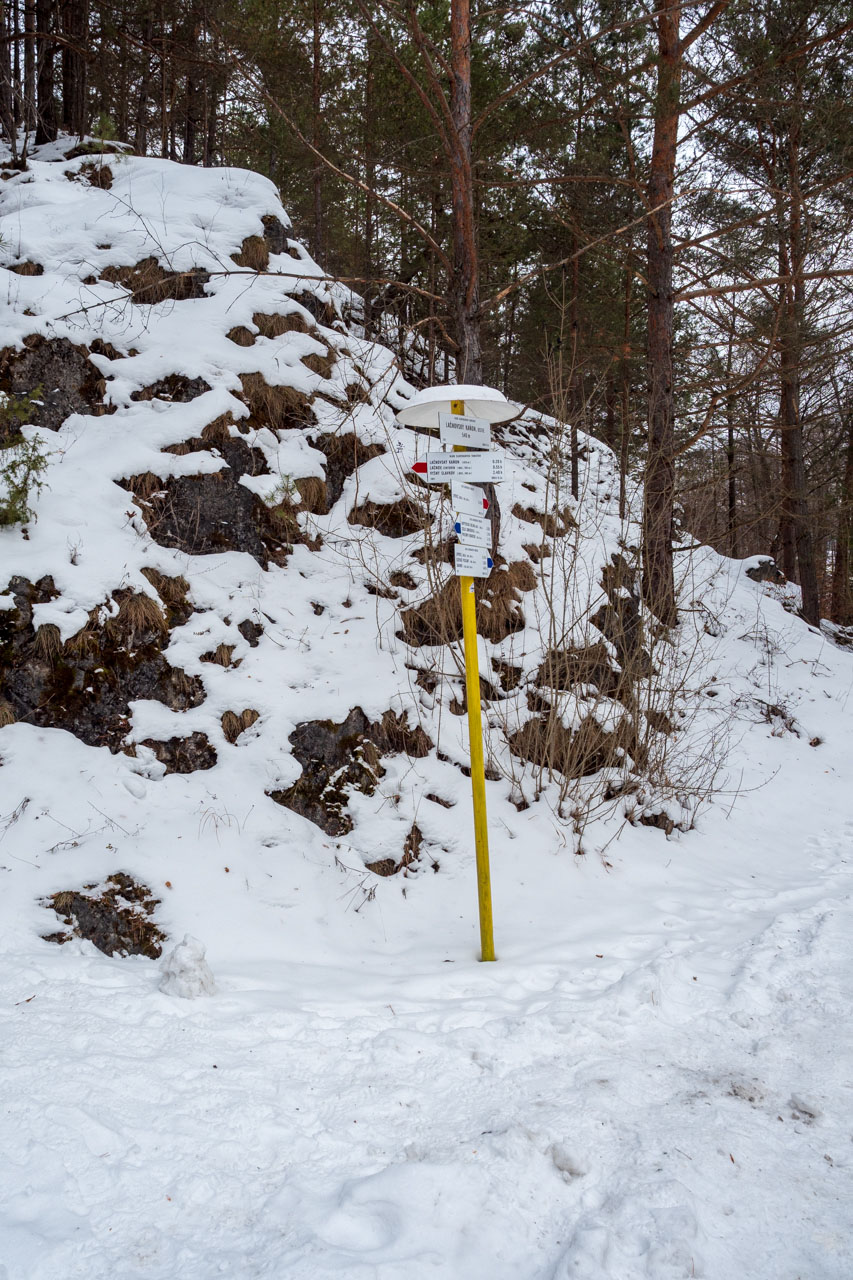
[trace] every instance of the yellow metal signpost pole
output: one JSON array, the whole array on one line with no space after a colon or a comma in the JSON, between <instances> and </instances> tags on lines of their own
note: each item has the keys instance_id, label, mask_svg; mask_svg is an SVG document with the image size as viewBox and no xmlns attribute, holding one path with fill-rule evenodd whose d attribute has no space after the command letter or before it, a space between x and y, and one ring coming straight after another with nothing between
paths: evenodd
<instances>
[{"instance_id":1,"label":"yellow metal signpost pole","mask_svg":"<svg viewBox=\"0 0 853 1280\"><path fill-rule=\"evenodd\" d=\"M496 960L494 947L485 785L484 762L474 578L461 575L460 584L470 749L480 933L482 962ZM461 415L465 412L464 401L451 401L451 413Z\"/></svg>"}]
</instances>

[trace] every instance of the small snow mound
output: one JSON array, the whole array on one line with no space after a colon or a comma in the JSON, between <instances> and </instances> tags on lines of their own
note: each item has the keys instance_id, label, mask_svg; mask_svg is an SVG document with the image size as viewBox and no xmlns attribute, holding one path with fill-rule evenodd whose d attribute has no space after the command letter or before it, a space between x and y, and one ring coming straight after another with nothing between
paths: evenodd
<instances>
[{"instance_id":1,"label":"small snow mound","mask_svg":"<svg viewBox=\"0 0 853 1280\"><path fill-rule=\"evenodd\" d=\"M173 949L165 958L162 964L163 975L158 989L168 995L189 999L215 994L215 982L211 971L205 959L205 947L199 940L189 935L185 935L184 940Z\"/></svg>"}]
</instances>

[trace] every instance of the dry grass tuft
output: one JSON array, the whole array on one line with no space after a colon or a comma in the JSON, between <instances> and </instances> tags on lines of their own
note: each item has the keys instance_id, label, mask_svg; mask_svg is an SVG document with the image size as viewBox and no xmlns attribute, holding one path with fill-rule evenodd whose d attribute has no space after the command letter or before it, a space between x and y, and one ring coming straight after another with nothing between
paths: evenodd
<instances>
[{"instance_id":1,"label":"dry grass tuft","mask_svg":"<svg viewBox=\"0 0 853 1280\"><path fill-rule=\"evenodd\" d=\"M201 661L218 665L228 669L232 664L233 653L236 646L220 643L215 650L209 651L201 656Z\"/></svg>"},{"instance_id":2,"label":"dry grass tuft","mask_svg":"<svg viewBox=\"0 0 853 1280\"><path fill-rule=\"evenodd\" d=\"M308 369L324 379L328 379L336 362L336 356L331 350L327 349L327 355L322 355L315 353L311 353L303 357L301 361Z\"/></svg>"},{"instance_id":3,"label":"dry grass tuft","mask_svg":"<svg viewBox=\"0 0 853 1280\"><path fill-rule=\"evenodd\" d=\"M39 276L43 275L44 271L42 264L28 260L17 264L10 265L7 269L12 272L21 276L28 277Z\"/></svg>"},{"instance_id":4,"label":"dry grass tuft","mask_svg":"<svg viewBox=\"0 0 853 1280\"><path fill-rule=\"evenodd\" d=\"M168 633L168 626L166 618L159 604L152 598L144 594L128 591L122 593L119 600L119 613L107 621L105 629L110 638L124 640L131 649L138 643L148 644L157 641Z\"/></svg>"},{"instance_id":5,"label":"dry grass tuft","mask_svg":"<svg viewBox=\"0 0 853 1280\"><path fill-rule=\"evenodd\" d=\"M189 582L182 576L169 577L152 568L145 567L141 569L142 573L158 593L165 604L174 605L185 603L189 590Z\"/></svg>"},{"instance_id":6,"label":"dry grass tuft","mask_svg":"<svg viewBox=\"0 0 853 1280\"><path fill-rule=\"evenodd\" d=\"M291 332L306 334L316 337L318 333L316 327L308 323L300 312L294 311L284 315L276 314L255 313L252 318L254 323L258 328L262 336L269 339L274 339Z\"/></svg>"},{"instance_id":7,"label":"dry grass tuft","mask_svg":"<svg viewBox=\"0 0 853 1280\"><path fill-rule=\"evenodd\" d=\"M254 345L256 340L255 336L246 326L236 326L229 331L226 335L228 339L237 345L243 347L250 347Z\"/></svg>"},{"instance_id":8,"label":"dry grass tuft","mask_svg":"<svg viewBox=\"0 0 853 1280\"><path fill-rule=\"evenodd\" d=\"M260 373L241 374L242 397L255 421L276 430L302 428L315 423L315 418L310 406L311 400L305 393L292 386L270 386Z\"/></svg>"},{"instance_id":9,"label":"dry grass tuft","mask_svg":"<svg viewBox=\"0 0 853 1280\"><path fill-rule=\"evenodd\" d=\"M300 497L300 503L301 509L316 514L325 514L327 510L327 495L325 479L314 476L296 479L295 485Z\"/></svg>"},{"instance_id":10,"label":"dry grass tuft","mask_svg":"<svg viewBox=\"0 0 853 1280\"><path fill-rule=\"evenodd\" d=\"M258 271L265 271L269 265L269 245L263 236L253 235L247 237L243 240L240 253L230 255L235 264L243 268Z\"/></svg>"},{"instance_id":11,"label":"dry grass tuft","mask_svg":"<svg viewBox=\"0 0 853 1280\"><path fill-rule=\"evenodd\" d=\"M101 275L101 280L120 285L129 291L133 302L139 305L153 305L166 301L175 301L205 297L204 285L209 279L209 273L198 269L178 273L164 271L155 257L151 256L130 267L107 267Z\"/></svg>"},{"instance_id":12,"label":"dry grass tuft","mask_svg":"<svg viewBox=\"0 0 853 1280\"><path fill-rule=\"evenodd\" d=\"M17 718L11 704L6 699L0 699L0 728L6 727L17 722Z\"/></svg>"},{"instance_id":13,"label":"dry grass tuft","mask_svg":"<svg viewBox=\"0 0 853 1280\"><path fill-rule=\"evenodd\" d=\"M219 446L229 443L231 436L230 428L233 424L233 417L230 412L226 412L204 427L201 433L201 438L205 443Z\"/></svg>"},{"instance_id":14,"label":"dry grass tuft","mask_svg":"<svg viewBox=\"0 0 853 1280\"><path fill-rule=\"evenodd\" d=\"M143 501L148 501L154 493L163 489L164 485L162 478L149 471L130 476L126 481L119 482L133 493L135 497Z\"/></svg>"},{"instance_id":15,"label":"dry grass tuft","mask_svg":"<svg viewBox=\"0 0 853 1280\"><path fill-rule=\"evenodd\" d=\"M512 515L525 522L538 524L545 534L550 537L564 537L570 529L578 527L568 507L564 507L558 512L543 513L530 508L522 507L520 503L516 503L512 508Z\"/></svg>"},{"instance_id":16,"label":"dry grass tuft","mask_svg":"<svg viewBox=\"0 0 853 1280\"><path fill-rule=\"evenodd\" d=\"M349 513L347 518L349 524L374 528L387 537L398 538L422 531L427 518L421 505L409 497L404 497L392 503L379 503L369 500L353 508Z\"/></svg>"},{"instance_id":17,"label":"dry grass tuft","mask_svg":"<svg viewBox=\"0 0 853 1280\"><path fill-rule=\"evenodd\" d=\"M37 657L52 664L60 655L62 651L62 642L58 625L48 623L39 627L35 634L34 651Z\"/></svg>"},{"instance_id":18,"label":"dry grass tuft","mask_svg":"<svg viewBox=\"0 0 853 1280\"><path fill-rule=\"evenodd\" d=\"M518 561L503 569L499 568L487 579L475 581L478 633L496 644L524 627L524 617L519 605L519 592L531 590L537 585L535 575L529 563ZM462 637L461 603L458 580L454 577L447 580L425 601L401 612L402 638L412 646L453 644Z\"/></svg>"},{"instance_id":19,"label":"dry grass tuft","mask_svg":"<svg viewBox=\"0 0 853 1280\"><path fill-rule=\"evenodd\" d=\"M259 712L254 709L244 709L240 714L228 710L223 714L221 722L224 735L229 743L235 743L241 734L259 719Z\"/></svg>"}]
</instances>

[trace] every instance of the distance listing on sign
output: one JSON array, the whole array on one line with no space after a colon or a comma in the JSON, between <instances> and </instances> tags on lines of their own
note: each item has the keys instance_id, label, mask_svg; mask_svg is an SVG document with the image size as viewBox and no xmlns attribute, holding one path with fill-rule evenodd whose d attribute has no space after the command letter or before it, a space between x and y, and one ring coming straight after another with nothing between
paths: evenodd
<instances>
[{"instance_id":1,"label":"distance listing on sign","mask_svg":"<svg viewBox=\"0 0 853 1280\"><path fill-rule=\"evenodd\" d=\"M482 490L463 481L455 481L451 482L451 504L456 515L464 515L474 517L484 518L490 505Z\"/></svg>"},{"instance_id":2,"label":"distance listing on sign","mask_svg":"<svg viewBox=\"0 0 853 1280\"><path fill-rule=\"evenodd\" d=\"M490 550L492 539L492 528L491 521L487 519L483 520L475 516L459 516L454 525L454 529L461 543Z\"/></svg>"},{"instance_id":3,"label":"distance listing on sign","mask_svg":"<svg viewBox=\"0 0 853 1280\"><path fill-rule=\"evenodd\" d=\"M442 483L458 481L497 483L504 479L504 455L491 451L480 451L464 453L427 453L425 460L413 463L412 470L421 475L425 474L428 483Z\"/></svg>"},{"instance_id":4,"label":"distance listing on sign","mask_svg":"<svg viewBox=\"0 0 853 1280\"><path fill-rule=\"evenodd\" d=\"M439 412L438 416L440 440L444 444L486 450L490 449L491 439L491 429L488 421L465 415L459 415Z\"/></svg>"},{"instance_id":5,"label":"distance listing on sign","mask_svg":"<svg viewBox=\"0 0 853 1280\"><path fill-rule=\"evenodd\" d=\"M492 568L494 563L487 551L479 547L456 543L454 547L454 568L456 576L483 578L489 577Z\"/></svg>"}]
</instances>

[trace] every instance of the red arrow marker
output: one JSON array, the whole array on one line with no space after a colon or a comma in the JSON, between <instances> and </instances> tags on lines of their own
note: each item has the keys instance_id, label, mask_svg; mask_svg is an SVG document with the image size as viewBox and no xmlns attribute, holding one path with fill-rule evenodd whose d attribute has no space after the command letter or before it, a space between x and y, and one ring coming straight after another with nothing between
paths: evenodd
<instances>
[{"instance_id":1,"label":"red arrow marker","mask_svg":"<svg viewBox=\"0 0 853 1280\"><path fill-rule=\"evenodd\" d=\"M413 464L411 469L418 474L423 475L427 475L427 464L424 460Z\"/></svg>"}]
</instances>

